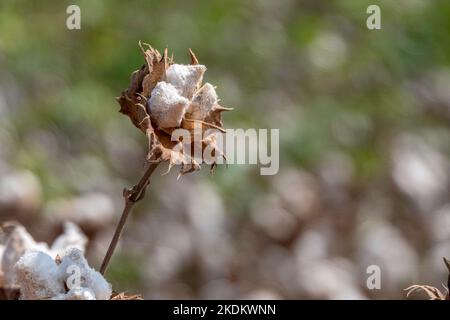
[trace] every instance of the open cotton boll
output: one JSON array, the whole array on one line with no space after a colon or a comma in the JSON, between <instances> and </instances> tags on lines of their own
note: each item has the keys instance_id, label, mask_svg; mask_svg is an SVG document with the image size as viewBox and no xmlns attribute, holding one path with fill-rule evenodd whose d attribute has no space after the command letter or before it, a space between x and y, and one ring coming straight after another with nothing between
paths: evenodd
<instances>
[{"instance_id":1,"label":"open cotton boll","mask_svg":"<svg viewBox=\"0 0 450 320\"><path fill-rule=\"evenodd\" d=\"M178 91L169 83L161 81L154 88L148 101L148 107L151 117L156 123L159 128L171 128L179 126L185 113L187 107L189 103L187 99L179 95Z\"/></svg>"},{"instance_id":2,"label":"open cotton boll","mask_svg":"<svg viewBox=\"0 0 450 320\"><path fill-rule=\"evenodd\" d=\"M209 112L218 102L218 98L214 86L209 83L206 83L195 93L191 103L187 111L193 119L198 120L203 120L207 116Z\"/></svg>"},{"instance_id":3,"label":"open cotton boll","mask_svg":"<svg viewBox=\"0 0 450 320\"><path fill-rule=\"evenodd\" d=\"M51 250L54 256L61 251L67 248L76 248L84 252L86 247L87 241L87 237L85 236L77 225L71 222L64 222L64 230L63 234L58 237L52 244Z\"/></svg>"},{"instance_id":4,"label":"open cotton boll","mask_svg":"<svg viewBox=\"0 0 450 320\"><path fill-rule=\"evenodd\" d=\"M11 232L10 236L9 236L2 256L1 267L4 274L5 282L9 285L15 284L14 273L14 266L19 259L28 251L39 251L51 254L48 246L44 243L36 243L33 238L26 230L23 226L17 224Z\"/></svg>"},{"instance_id":5,"label":"open cotton boll","mask_svg":"<svg viewBox=\"0 0 450 320\"><path fill-rule=\"evenodd\" d=\"M72 266L76 266L79 268L80 282L81 287L90 289L94 292L96 300L109 300L112 293L112 286L105 280L101 274L89 266L82 252L78 249L74 248L69 248L60 255L61 261L59 268L59 278L64 284L69 276L71 276L73 271L71 271Z\"/></svg>"},{"instance_id":6,"label":"open cotton boll","mask_svg":"<svg viewBox=\"0 0 450 320\"><path fill-rule=\"evenodd\" d=\"M76 288L69 290L67 293L58 295L53 297L51 300L96 300L94 292L91 289L87 288Z\"/></svg>"},{"instance_id":7,"label":"open cotton boll","mask_svg":"<svg viewBox=\"0 0 450 320\"><path fill-rule=\"evenodd\" d=\"M176 88L180 95L189 99L191 99L195 92L199 87L202 81L205 72L207 68L203 65L198 64L196 65L188 65L172 64L166 71L166 81L171 84Z\"/></svg>"},{"instance_id":8,"label":"open cotton boll","mask_svg":"<svg viewBox=\"0 0 450 320\"><path fill-rule=\"evenodd\" d=\"M47 299L64 292L64 287L62 282L58 280L59 270L55 262L48 254L41 252L26 252L19 260L14 267L15 278L20 288L21 295L20 299L26 300Z\"/></svg>"}]
</instances>

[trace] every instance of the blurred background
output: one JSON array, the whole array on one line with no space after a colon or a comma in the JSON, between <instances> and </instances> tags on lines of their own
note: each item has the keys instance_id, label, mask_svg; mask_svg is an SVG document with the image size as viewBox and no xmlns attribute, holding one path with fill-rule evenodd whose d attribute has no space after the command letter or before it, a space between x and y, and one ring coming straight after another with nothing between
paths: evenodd
<instances>
[{"instance_id":1,"label":"blurred background","mask_svg":"<svg viewBox=\"0 0 450 320\"><path fill-rule=\"evenodd\" d=\"M187 48L191 47L208 70L204 80L216 85L224 106L236 108L223 116L227 128L280 128L280 172L273 176L260 176L258 166L220 166L213 178L207 169L176 179L177 169L164 177L165 166L158 168L145 197L135 208L106 276L116 290L143 294L145 298L244 298L403 299L408 285L427 283L441 288L448 274L441 258L450 254L450 2L421 0L357 1L275 1L261 0L239 1L0 1L0 222L17 219L38 240L51 242L60 232L63 220L75 221L89 237L88 261L98 269L122 209L122 188L135 184L143 171L147 145L145 137L120 113L115 97L128 86L130 73L144 63L137 44L140 39L161 50L168 45L178 63L189 63ZM81 7L81 30L66 29L66 7L72 3ZM367 30L367 8L371 3L380 5L382 30ZM381 290L369 290L366 284L370 264L381 268Z\"/></svg>"}]
</instances>

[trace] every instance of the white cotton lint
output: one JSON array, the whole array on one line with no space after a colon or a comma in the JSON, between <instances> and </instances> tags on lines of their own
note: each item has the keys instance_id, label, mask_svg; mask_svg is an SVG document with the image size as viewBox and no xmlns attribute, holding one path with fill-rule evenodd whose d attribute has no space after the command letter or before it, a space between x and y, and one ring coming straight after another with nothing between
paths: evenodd
<instances>
[{"instance_id":1,"label":"white cotton lint","mask_svg":"<svg viewBox=\"0 0 450 320\"><path fill-rule=\"evenodd\" d=\"M213 85L206 83L195 93L191 103L188 109L188 111L195 120L203 120L217 103L218 103L218 99L217 94Z\"/></svg>"},{"instance_id":2,"label":"white cotton lint","mask_svg":"<svg viewBox=\"0 0 450 320\"><path fill-rule=\"evenodd\" d=\"M74 223L67 222L64 226L64 233L56 239L50 250L45 243L36 243L32 237L22 225L15 226L8 238L6 245L1 247L2 254L0 259L1 263L0 276L3 276L6 284L19 286L21 291L21 299L27 300L42 299L87 300L97 299L102 300L109 299L112 292L111 286L100 273L90 268L83 254L87 241L86 237ZM72 280L79 275L79 286L70 290L66 294L64 284L68 282L70 275ZM54 259L58 254L60 262L59 266Z\"/></svg>"},{"instance_id":3,"label":"white cotton lint","mask_svg":"<svg viewBox=\"0 0 450 320\"><path fill-rule=\"evenodd\" d=\"M172 64L166 71L166 81L174 86L177 90L179 94L186 98L191 99L195 92L199 87L202 81L205 72L207 68L203 65L188 65Z\"/></svg>"},{"instance_id":4,"label":"white cotton lint","mask_svg":"<svg viewBox=\"0 0 450 320\"><path fill-rule=\"evenodd\" d=\"M15 226L11 233L5 246L1 261L1 269L4 274L6 284L11 285L15 285L14 272L14 266L19 259L28 251L39 251L49 253L50 251L48 247L45 243L36 243L33 238L26 230L23 226L19 225Z\"/></svg>"},{"instance_id":5,"label":"white cotton lint","mask_svg":"<svg viewBox=\"0 0 450 320\"><path fill-rule=\"evenodd\" d=\"M73 275L76 273L80 275L80 286L84 288L88 288L92 290L97 300L109 300L112 293L112 286L105 280L101 274L89 266L82 252L78 249L74 248L70 248L61 253L61 262L59 266L59 278L63 283L67 281L69 276Z\"/></svg>"},{"instance_id":6,"label":"white cotton lint","mask_svg":"<svg viewBox=\"0 0 450 320\"><path fill-rule=\"evenodd\" d=\"M19 299L26 300L48 299L64 292L64 286L62 282L58 280L58 276L59 272L58 267L53 259L48 254L41 252L26 252L19 260L14 267L16 281L20 288L21 295Z\"/></svg>"},{"instance_id":7,"label":"white cotton lint","mask_svg":"<svg viewBox=\"0 0 450 320\"><path fill-rule=\"evenodd\" d=\"M161 81L154 88L148 101L148 107L151 117L156 123L159 128L171 128L179 126L186 111L189 101L185 98L179 95L178 91L169 83Z\"/></svg>"},{"instance_id":8,"label":"white cotton lint","mask_svg":"<svg viewBox=\"0 0 450 320\"><path fill-rule=\"evenodd\" d=\"M67 293L58 295L53 297L51 300L96 300L94 292L91 289L87 288L83 288L79 287L81 288L75 288L68 291Z\"/></svg>"},{"instance_id":9,"label":"white cotton lint","mask_svg":"<svg viewBox=\"0 0 450 320\"><path fill-rule=\"evenodd\" d=\"M14 226L14 228L9 236L0 259L0 274L3 274L3 279L6 284L11 285L15 284L14 272L13 268L16 263L26 252L33 251L39 251L48 254L51 258L55 258L58 253L68 248L78 248L84 252L87 242L87 238L82 232L76 224L67 221L64 225L64 232L54 242L50 250L46 243L40 242L35 242L32 236L28 233L24 227L20 225Z\"/></svg>"}]
</instances>

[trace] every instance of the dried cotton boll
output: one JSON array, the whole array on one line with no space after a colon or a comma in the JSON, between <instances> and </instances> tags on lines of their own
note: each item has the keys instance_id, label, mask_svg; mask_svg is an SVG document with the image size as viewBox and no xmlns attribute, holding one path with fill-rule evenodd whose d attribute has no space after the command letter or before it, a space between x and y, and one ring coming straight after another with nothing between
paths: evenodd
<instances>
[{"instance_id":1,"label":"dried cotton boll","mask_svg":"<svg viewBox=\"0 0 450 320\"><path fill-rule=\"evenodd\" d=\"M178 93L174 86L161 80L154 88L148 101L149 112L153 120L155 121L159 128L169 128L178 127L180 124L186 111L189 101Z\"/></svg>"},{"instance_id":2,"label":"dried cotton boll","mask_svg":"<svg viewBox=\"0 0 450 320\"><path fill-rule=\"evenodd\" d=\"M17 283L20 287L21 294L20 299L27 300L47 299L64 292L64 287L62 282L58 280L58 276L59 272L58 267L53 259L48 255L42 252L28 252L18 260L14 268L15 276Z\"/></svg>"},{"instance_id":3,"label":"dried cotton boll","mask_svg":"<svg viewBox=\"0 0 450 320\"><path fill-rule=\"evenodd\" d=\"M208 84L202 88L196 98L197 103L191 101L202 86L202 82L206 67L199 64L198 60L193 52L189 49L190 65L175 64L173 58L168 57L167 47L162 54L149 45L140 43L141 50L144 56L145 63L140 69L133 72L130 81L130 85L117 99L120 106L120 112L128 116L133 124L147 137L149 150L146 159L156 163L169 161L169 169L175 165L180 165L180 176L200 169L202 163L210 163L212 173L217 165L216 159L201 162L184 152L185 148L181 150L174 150L174 146L178 146L182 139L173 142L171 135L175 129L181 128L192 132L200 126L201 132L212 129L224 132L221 113L233 109L223 107L217 104L217 96L212 86ZM217 148L216 143L213 139L203 139L201 143L202 152L209 147L222 157L222 152ZM192 102L191 114L185 113ZM195 142L185 143L189 149L188 143L193 147Z\"/></svg>"},{"instance_id":4,"label":"dried cotton boll","mask_svg":"<svg viewBox=\"0 0 450 320\"><path fill-rule=\"evenodd\" d=\"M94 292L91 289L87 288L76 288L69 290L67 293L58 295L53 297L51 300L96 300Z\"/></svg>"},{"instance_id":5,"label":"dried cotton boll","mask_svg":"<svg viewBox=\"0 0 450 320\"><path fill-rule=\"evenodd\" d=\"M180 95L189 99L191 99L195 92L199 87L202 81L205 72L207 68L203 65L198 64L194 65L188 65L172 64L166 71L166 81L174 86Z\"/></svg>"},{"instance_id":6,"label":"dried cotton boll","mask_svg":"<svg viewBox=\"0 0 450 320\"><path fill-rule=\"evenodd\" d=\"M96 300L109 300L112 293L112 286L105 280L101 274L89 266L82 252L79 249L71 248L64 251L60 256L61 262L59 266L59 278L61 282L66 282L71 273L69 272L72 265L79 267L81 279L81 287L90 289L94 292Z\"/></svg>"}]
</instances>

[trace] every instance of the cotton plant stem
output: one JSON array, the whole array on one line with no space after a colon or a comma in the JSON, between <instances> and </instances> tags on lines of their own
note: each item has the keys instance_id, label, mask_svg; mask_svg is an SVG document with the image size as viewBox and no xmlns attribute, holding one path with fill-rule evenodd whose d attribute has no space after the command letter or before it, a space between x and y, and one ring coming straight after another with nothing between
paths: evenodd
<instances>
[{"instance_id":1,"label":"cotton plant stem","mask_svg":"<svg viewBox=\"0 0 450 320\"><path fill-rule=\"evenodd\" d=\"M124 189L123 196L124 196L125 204L122 214L117 226L113 237L111 241L101 266L100 271L101 274L104 275L109 264L111 258L113 254L121 235L122 231L124 227L128 217L134 205L140 200L144 197L146 187L148 186L152 174L157 167L159 162L151 163L138 183L130 189Z\"/></svg>"}]
</instances>

